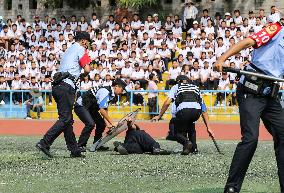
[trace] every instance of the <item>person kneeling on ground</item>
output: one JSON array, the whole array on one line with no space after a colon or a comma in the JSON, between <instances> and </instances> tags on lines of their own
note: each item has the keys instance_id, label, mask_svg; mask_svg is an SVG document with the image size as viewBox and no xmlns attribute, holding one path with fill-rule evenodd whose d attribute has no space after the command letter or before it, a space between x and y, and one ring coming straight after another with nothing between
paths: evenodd
<instances>
[{"instance_id":1,"label":"person kneeling on ground","mask_svg":"<svg viewBox=\"0 0 284 193\"><path fill-rule=\"evenodd\" d=\"M114 142L114 146L115 146L114 150L118 152L122 155L135 154L151 153L154 155L168 155L172 153L168 151L160 148L160 144L153 139L150 135L143 130L142 131L138 125L133 123L132 119L128 119L127 122L128 130L127 130L125 139L123 143L116 141Z\"/></svg>"}]
</instances>

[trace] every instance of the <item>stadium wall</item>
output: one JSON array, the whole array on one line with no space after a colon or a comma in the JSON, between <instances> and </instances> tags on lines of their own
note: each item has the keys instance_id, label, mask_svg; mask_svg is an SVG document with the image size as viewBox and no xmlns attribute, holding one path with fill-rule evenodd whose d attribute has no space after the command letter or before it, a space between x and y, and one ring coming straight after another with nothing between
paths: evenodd
<instances>
[{"instance_id":1,"label":"stadium wall","mask_svg":"<svg viewBox=\"0 0 284 193\"><path fill-rule=\"evenodd\" d=\"M39 1L35 0L0 0L0 15L6 19L10 17L13 21L19 13L28 21L32 21L34 15L38 15L42 18L47 14L52 17L59 17L62 15L69 16L74 14L78 16L84 15L90 17L92 12L96 12L100 18L104 21L106 20L108 15L115 13L115 7L110 3L114 0L96 0L100 3L95 7L90 7L86 9L82 10L70 8L65 1L62 8L55 9L45 8ZM233 10L238 9L241 11L241 15L247 16L249 9L257 12L261 8L265 9L267 15L270 11L270 7L275 4L280 10L280 11L284 12L284 0L214 0L199 0L196 4L197 8L202 12L201 10L205 9L205 8L209 10L212 16L217 12L223 14L226 12L233 12ZM185 0L161 0L161 6L159 6L159 10L161 16L165 16L167 14L178 14L182 15L183 5ZM146 10L139 11L145 15L148 13L153 13L157 11L157 9L148 9Z\"/></svg>"}]
</instances>

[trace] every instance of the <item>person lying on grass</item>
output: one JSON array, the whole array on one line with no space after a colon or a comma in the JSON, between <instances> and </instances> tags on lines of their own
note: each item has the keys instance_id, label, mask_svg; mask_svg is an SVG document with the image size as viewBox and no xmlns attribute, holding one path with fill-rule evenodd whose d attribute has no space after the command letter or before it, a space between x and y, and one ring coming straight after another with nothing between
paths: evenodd
<instances>
[{"instance_id":1,"label":"person lying on grass","mask_svg":"<svg viewBox=\"0 0 284 193\"><path fill-rule=\"evenodd\" d=\"M133 121L130 117L127 121L128 130L127 130L125 138L124 143L123 143L116 141L114 142L114 146L115 146L114 150L120 153L121 155L136 154L150 153L154 155L169 155L171 152L168 151L160 148L160 144L153 139L150 135L143 130L141 130L139 126L136 123L135 125Z\"/></svg>"}]
</instances>

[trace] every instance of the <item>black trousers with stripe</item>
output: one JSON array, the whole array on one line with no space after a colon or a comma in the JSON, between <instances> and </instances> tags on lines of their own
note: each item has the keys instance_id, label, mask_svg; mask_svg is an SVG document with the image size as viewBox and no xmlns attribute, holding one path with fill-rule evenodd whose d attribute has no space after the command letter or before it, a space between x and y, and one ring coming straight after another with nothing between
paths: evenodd
<instances>
[{"instance_id":1,"label":"black trousers with stripe","mask_svg":"<svg viewBox=\"0 0 284 193\"><path fill-rule=\"evenodd\" d=\"M248 168L256 149L258 142L260 119L262 120L265 126L268 131L273 137L274 143L274 147L278 169L278 173L281 190L281 193L284 193L284 112L280 103L278 99L271 98L267 97L263 97L252 94L245 93L239 85L237 92L237 98L239 106L241 132L242 136L241 141L237 146L233 157L225 190L229 187L234 187L237 192L240 192L242 184L246 174Z\"/></svg>"}]
</instances>

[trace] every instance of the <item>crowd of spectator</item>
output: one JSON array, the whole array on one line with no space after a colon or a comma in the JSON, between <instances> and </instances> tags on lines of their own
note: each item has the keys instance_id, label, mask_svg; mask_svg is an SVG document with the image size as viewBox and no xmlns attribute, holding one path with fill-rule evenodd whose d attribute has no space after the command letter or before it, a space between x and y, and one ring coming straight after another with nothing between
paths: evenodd
<instances>
[{"instance_id":1,"label":"crowd of spectator","mask_svg":"<svg viewBox=\"0 0 284 193\"><path fill-rule=\"evenodd\" d=\"M78 17L74 15L68 18L62 15L60 19L50 18L47 14L43 19L36 15L33 22L29 23L19 14L15 20L7 19L5 24L2 20L0 35L0 90L28 90L32 89L51 90L52 77L57 71L60 64L60 59L66 50L74 41L74 36L81 31L86 31L90 34L91 40L88 50L89 55L92 60L92 69L89 76L83 77L79 86L81 90L87 90L94 86L106 86L111 85L113 79L119 77L125 79L128 84L129 89L140 90L149 88L155 90L157 89L157 83L165 81L165 89L169 89L175 82L176 77L180 74L187 75L194 84L208 90L215 89L229 90L233 88L238 80L235 74L229 73L220 73L216 71L214 64L217 58L221 56L228 48L248 36L259 31L270 22L283 22L284 19L280 17L280 13L275 6L271 6L271 13L267 14L261 8L257 13L249 10L248 17L241 16L240 11L236 10L232 13L225 13L225 15L211 13L206 9L202 11L202 18L197 18L198 10L193 3L186 3L183 16L175 15L168 15L162 23L158 14L148 15L145 19L136 14L130 19L125 17L120 21L116 21L114 16L110 15L106 23L102 24L100 20L94 12L88 20L85 16ZM248 48L227 61L228 65L235 68L242 68L249 63L252 48ZM13 93L13 101L16 105L22 102L21 93ZM139 105L143 103L142 91L134 101ZM5 104L5 98L8 94L1 92L0 97L0 104ZM149 102L154 104L156 94L149 95ZM163 73L168 75L167 80L163 80ZM52 104L51 92L49 94L49 103ZM24 100L28 100L28 94L24 95ZM172 64L170 68L168 63Z\"/></svg>"}]
</instances>

